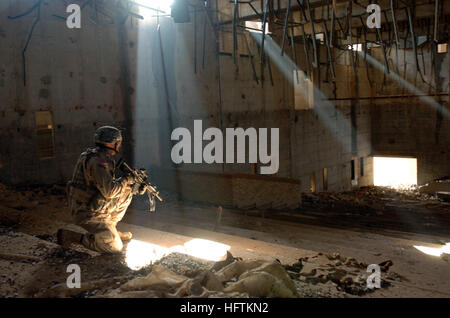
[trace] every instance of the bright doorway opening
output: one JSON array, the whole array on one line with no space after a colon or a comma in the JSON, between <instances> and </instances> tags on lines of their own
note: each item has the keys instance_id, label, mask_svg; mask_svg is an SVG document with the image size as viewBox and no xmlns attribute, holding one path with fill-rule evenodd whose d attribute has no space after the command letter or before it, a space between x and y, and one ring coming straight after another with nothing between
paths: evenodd
<instances>
[{"instance_id":1,"label":"bright doorway opening","mask_svg":"<svg viewBox=\"0 0 450 318\"><path fill-rule=\"evenodd\" d=\"M417 158L404 158L382 157L374 157L374 186L386 186L396 188L408 187L412 185L417 185Z\"/></svg>"}]
</instances>

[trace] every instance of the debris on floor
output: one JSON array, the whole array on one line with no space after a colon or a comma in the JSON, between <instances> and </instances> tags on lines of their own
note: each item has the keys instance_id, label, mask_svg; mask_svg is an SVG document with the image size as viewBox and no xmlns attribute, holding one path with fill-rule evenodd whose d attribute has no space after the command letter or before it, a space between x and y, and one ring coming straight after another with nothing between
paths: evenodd
<instances>
[{"instance_id":1,"label":"debris on floor","mask_svg":"<svg viewBox=\"0 0 450 318\"><path fill-rule=\"evenodd\" d=\"M343 291L349 294L360 296L376 290L373 288L368 288L367 280L371 272L367 272L369 264L362 263L353 258L344 257L337 253L328 254L319 253L312 257L307 257L299 259L297 263L285 267L291 278L314 285L331 283L339 291ZM388 287L392 284L387 280L392 280L392 277L399 279L400 275L393 273L389 275L387 273L393 262L388 260L377 264L380 269L381 288Z\"/></svg>"},{"instance_id":2,"label":"debris on floor","mask_svg":"<svg viewBox=\"0 0 450 318\"><path fill-rule=\"evenodd\" d=\"M144 277L137 277L102 297L126 298L140 295L140 297L284 297L294 297L298 296L295 285L281 264L277 262L268 262L260 260L251 261L237 260L216 272L209 269L202 269L192 278L175 273L161 264L171 264L163 259L157 264L153 265L150 273ZM191 265L199 261L189 256L182 257L192 258ZM181 255L168 255L172 260Z\"/></svg>"},{"instance_id":3,"label":"debris on floor","mask_svg":"<svg viewBox=\"0 0 450 318\"><path fill-rule=\"evenodd\" d=\"M438 191L440 192L436 192L437 197L444 201L449 202L450 202L450 192Z\"/></svg>"},{"instance_id":4,"label":"debris on floor","mask_svg":"<svg viewBox=\"0 0 450 318\"><path fill-rule=\"evenodd\" d=\"M245 259L234 257L229 251L225 260L216 262L208 261L179 253L172 253L149 265L137 270L129 269L122 254L112 255L102 255L75 245L70 249L65 249L56 244L55 234L58 227L71 227L71 220L63 192L63 186L26 187L22 189L7 187L0 184L0 273L0 297L212 297L359 297L378 290L367 288L367 278L371 273L366 271L369 264L342 255L319 253L312 257L300 258L295 264L282 264L276 260ZM410 191L394 191L390 189L369 187L346 193L321 193L304 195L304 208L315 211L328 210L330 206L340 207L332 211L341 218L345 213L362 214L369 213L384 214L394 205L397 213L403 209L410 211L410 218L417 212L429 217L431 210L437 218L446 204L437 197ZM389 269L393 266L392 260L380 260L378 264L381 271L381 289L386 289L407 279ZM66 285L68 264L78 264L84 273L80 289L69 289Z\"/></svg>"},{"instance_id":5,"label":"debris on floor","mask_svg":"<svg viewBox=\"0 0 450 318\"><path fill-rule=\"evenodd\" d=\"M437 235L446 235L450 224L448 218L449 203L445 201L445 197L434 192L430 194L421 192L418 187L400 190L387 187L366 186L355 190L337 193L322 192L318 193L302 193L302 206L295 211L283 212L271 211L268 217L290 221L306 222L310 224L326 224L334 227L345 228L371 229L401 231ZM404 222L407 217L410 222Z\"/></svg>"},{"instance_id":6,"label":"debris on floor","mask_svg":"<svg viewBox=\"0 0 450 318\"><path fill-rule=\"evenodd\" d=\"M10 230L0 236L0 245L5 252L0 254L0 267L3 272L18 278L7 277L1 289L3 297L34 297L38 298L69 297L111 297L116 298L139 297L298 297L305 296L301 284L315 285L322 284L324 290L335 289L343 294L361 295L369 291L364 287L366 281L365 272L367 265L350 258L343 257L338 254L332 255L319 254L315 257L299 259L298 263L283 266L279 261L253 260L245 260L233 257L228 251L226 260L217 262L208 261L180 253L172 253L141 270L130 270L125 264L123 254L111 255L90 254L71 249L65 249L47 240ZM81 288L68 288L66 284L67 274L66 267L70 264L78 264L83 269L88 268L81 284ZM383 273L387 272L393 262L387 261L379 264ZM389 286L388 278L382 278L382 287ZM328 281L334 282L335 286L327 285ZM19 249L21 253L13 253L15 249Z\"/></svg>"},{"instance_id":7,"label":"debris on floor","mask_svg":"<svg viewBox=\"0 0 450 318\"><path fill-rule=\"evenodd\" d=\"M283 266L279 261L247 260L235 258L228 252L227 262L217 262L207 261L179 253L172 253L150 265L137 271L127 268L124 261L124 254L111 255L89 254L70 249L65 249L53 243L26 234L9 231L7 235L0 235L0 245L12 249L22 245L21 254L6 253L0 254L0 267L4 273L9 273L17 279L10 277L3 282L12 288L1 287L4 297L28 297L43 298L66 297L110 297L114 298L143 297L276 297L288 298L305 296L300 283L312 285L323 284L323 296L331 286L326 284L330 281L336 284L336 290L343 294L361 295L366 292L364 272L367 264L360 263L351 258L347 259L337 254L332 256L322 254L309 258L300 259L298 263ZM67 275L66 269L68 264L78 264L83 269L88 268L79 288L68 288L66 283ZM379 264L383 272L388 270L393 262L387 261ZM387 287L390 283L383 279L381 287Z\"/></svg>"},{"instance_id":8,"label":"debris on floor","mask_svg":"<svg viewBox=\"0 0 450 318\"><path fill-rule=\"evenodd\" d=\"M450 179L444 178L442 179L436 180L432 182L430 182L420 187L419 188L420 193L427 193L425 194L433 195L438 192L449 192L450 190Z\"/></svg>"}]
</instances>

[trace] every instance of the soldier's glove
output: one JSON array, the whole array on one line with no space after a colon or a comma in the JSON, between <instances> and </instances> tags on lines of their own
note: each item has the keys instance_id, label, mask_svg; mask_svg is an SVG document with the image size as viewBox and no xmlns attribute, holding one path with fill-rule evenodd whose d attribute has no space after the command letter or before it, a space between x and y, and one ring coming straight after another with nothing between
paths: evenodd
<instances>
[{"instance_id":1,"label":"soldier's glove","mask_svg":"<svg viewBox=\"0 0 450 318\"><path fill-rule=\"evenodd\" d=\"M134 195L138 195L136 194L142 195L144 194L146 190L145 185L144 183L135 183L132 187L132 194Z\"/></svg>"},{"instance_id":2,"label":"soldier's glove","mask_svg":"<svg viewBox=\"0 0 450 318\"><path fill-rule=\"evenodd\" d=\"M125 185L130 185L134 183L135 183L135 179L134 176L130 175L126 175L121 178L121 181L124 186Z\"/></svg>"}]
</instances>

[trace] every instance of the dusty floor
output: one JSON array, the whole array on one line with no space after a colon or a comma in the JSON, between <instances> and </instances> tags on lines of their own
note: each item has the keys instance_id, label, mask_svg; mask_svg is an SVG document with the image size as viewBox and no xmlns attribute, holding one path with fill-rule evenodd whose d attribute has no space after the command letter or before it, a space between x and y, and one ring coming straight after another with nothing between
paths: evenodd
<instances>
[{"instance_id":1,"label":"dusty floor","mask_svg":"<svg viewBox=\"0 0 450 318\"><path fill-rule=\"evenodd\" d=\"M450 241L448 228L450 217L448 204L433 197L412 193L370 188L362 191L340 194L321 194L304 196L302 209L294 211L242 211L223 209L220 225L217 221L217 207L192 202L180 204L167 192L165 205L158 206L157 213L148 213L144 200L136 200L119 228L123 230L131 230L137 239L162 245L194 238L202 238L230 245L232 256L250 259L279 260L294 283L299 297L450 297L450 274L449 257L445 254L440 257L429 256L415 249L413 245L443 244ZM61 227L76 229L70 222L70 214L66 207L63 187L56 185L51 187L11 188L0 186L0 273L0 297L55 297L59 294L47 294L52 287L65 282L67 265L75 263L80 265L84 281L96 283L85 291L64 296L79 297L111 296L112 291L134 278L152 274L152 265L138 271L129 269L122 255L103 255L80 248L65 250L54 244L56 230ZM200 273L200 267L209 268L213 266L193 257L182 258L169 256L158 261L175 273L193 279ZM382 288L369 291L364 287L367 264L382 264ZM127 296L143 297L142 291L130 291ZM31 258L13 259L11 255L33 256ZM150 294L165 297L173 294Z\"/></svg>"}]
</instances>

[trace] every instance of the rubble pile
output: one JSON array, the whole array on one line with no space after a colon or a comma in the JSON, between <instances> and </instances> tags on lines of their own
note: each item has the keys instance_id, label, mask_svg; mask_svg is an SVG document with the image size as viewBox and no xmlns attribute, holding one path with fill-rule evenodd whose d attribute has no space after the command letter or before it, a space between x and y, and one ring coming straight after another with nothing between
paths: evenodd
<instances>
[{"instance_id":1,"label":"rubble pile","mask_svg":"<svg viewBox=\"0 0 450 318\"><path fill-rule=\"evenodd\" d=\"M119 275L82 283L81 289L75 291L66 287L64 282L39 293L34 297L81 297L132 298L177 297L198 298L209 297L232 298L261 298L332 297L362 296L377 289L368 288L367 281L368 277L367 268L368 264L360 262L353 258L347 258L337 254L325 254L319 253L315 256L302 258L292 265L283 265L277 261L232 259L225 262L215 262L206 261L187 255L176 253L172 253L143 270L123 272ZM381 271L381 288L387 288L397 281L405 281L403 277L389 270L393 263L389 260L378 264ZM316 291L312 293L310 286L317 286Z\"/></svg>"},{"instance_id":2,"label":"rubble pile","mask_svg":"<svg viewBox=\"0 0 450 318\"><path fill-rule=\"evenodd\" d=\"M160 265L179 275L186 276L192 278L196 276L202 272L211 268L215 264L214 262L192 257L188 255L180 253L173 252L154 263Z\"/></svg>"},{"instance_id":3,"label":"rubble pile","mask_svg":"<svg viewBox=\"0 0 450 318\"><path fill-rule=\"evenodd\" d=\"M49 264L56 263L60 263L65 264L70 262L74 263L78 263L84 260L87 260L90 256L89 254L70 249L66 249L60 246L57 246L44 255L46 260L47 260ZM48 252L45 249L44 252Z\"/></svg>"},{"instance_id":4,"label":"rubble pile","mask_svg":"<svg viewBox=\"0 0 450 318\"><path fill-rule=\"evenodd\" d=\"M146 267L134 271L125 265L124 254L106 255L91 255L71 249L65 249L46 240L9 230L4 236L4 244L17 240L27 247L28 254L6 254L2 256L12 261L10 266L27 265L31 277L48 276L47 280L42 278L39 286L29 286L32 292L21 294L21 297L49 298L58 297L106 297L117 298L140 297L221 297L225 298L264 297L280 297L284 298L303 297L346 297L350 295L360 296L372 291L367 288L367 264L336 254L318 254L311 257L300 258L295 264L283 265L277 260L272 261L235 258L228 252L226 260L216 262L208 261L180 253L172 253ZM89 276L84 278L79 289L68 288L66 284L67 275L66 266L75 263L84 268L89 268ZM381 288L388 287L395 281L400 281L404 278L388 270L393 264L388 260L379 264L382 273ZM315 292L309 292L311 286L319 287ZM22 256L22 259L12 259L11 256ZM21 290L18 285L13 291ZM9 285L15 283L10 279Z\"/></svg>"},{"instance_id":5,"label":"rubble pile","mask_svg":"<svg viewBox=\"0 0 450 318\"><path fill-rule=\"evenodd\" d=\"M205 261L188 255L173 253L145 268L136 271L128 270L117 271L114 275L103 276L87 281L81 281L81 288L74 289L67 287L65 280L60 283L53 282L52 286L42 288L32 296L38 298L71 297L94 298L132 298L136 297L143 298L162 297L169 298L174 297L201 298L206 297L237 298L260 297L299 297L295 284L281 264L276 261L271 262L260 260L245 260L234 258L228 265L229 259L225 262L215 262ZM102 255L86 261L98 261L106 256ZM110 272L113 268L107 268ZM65 254L61 257L65 259Z\"/></svg>"},{"instance_id":6,"label":"rubble pile","mask_svg":"<svg viewBox=\"0 0 450 318\"><path fill-rule=\"evenodd\" d=\"M313 257L299 259L296 264L284 265L277 261L247 260L236 258L229 253L224 261L216 262L205 261L181 253L172 253L151 265L136 271L128 268L124 261L124 255L96 255L74 249L66 250L55 244L56 229L71 218L67 211L63 185L36 187L10 188L0 184L0 244L4 250L0 265L7 272L13 273L15 277L3 277L0 289L0 294L9 297L236 297L339 297L362 296L374 290L367 287L367 264L336 254L318 254ZM327 215L335 215L340 219L348 213L377 215L387 225L382 216L393 208L396 216L402 211L409 211L409 218L424 211L423 216L428 217L432 211L439 211L432 216L437 218L445 203L435 196L423 193L416 189L398 191L386 188L366 187L355 191L340 193L317 193L304 195L304 211L326 211ZM66 266L74 263L89 269L80 289L68 289L66 285L67 274ZM381 287L385 288L405 279L388 269L394 264L388 260L378 264L382 272ZM32 282L26 289L23 284L31 277L40 277L40 282ZM27 274L19 279L22 273Z\"/></svg>"},{"instance_id":7,"label":"rubble pile","mask_svg":"<svg viewBox=\"0 0 450 318\"><path fill-rule=\"evenodd\" d=\"M442 179L433 181L426 184L422 186L418 189L420 193L423 193L433 195L440 192L450 192L450 178L444 178Z\"/></svg>"},{"instance_id":8,"label":"rubble pile","mask_svg":"<svg viewBox=\"0 0 450 318\"><path fill-rule=\"evenodd\" d=\"M395 231L414 232L424 234L447 235L449 225L448 216L449 203L436 194L421 193L416 187L412 190L399 190L386 187L363 187L356 190L338 193L314 193L302 194L302 206L295 211L287 211L281 212L273 211L267 216L273 218L280 218L288 221L327 225L341 228L376 229L380 232Z\"/></svg>"},{"instance_id":9,"label":"rubble pile","mask_svg":"<svg viewBox=\"0 0 450 318\"><path fill-rule=\"evenodd\" d=\"M335 193L326 192L316 193L302 193L302 206L306 208L307 206L321 207L338 207L342 209L351 211L356 208L365 210L368 212L386 208L386 204L393 203L412 203L421 204L425 201L433 203L434 202L439 203L440 199L435 194L431 194L419 191L419 188L415 187L410 189L406 189L400 190L387 187L376 187L371 186L367 187L362 187L357 190Z\"/></svg>"},{"instance_id":10,"label":"rubble pile","mask_svg":"<svg viewBox=\"0 0 450 318\"><path fill-rule=\"evenodd\" d=\"M316 256L310 257L300 258L297 263L285 266L288 273L292 279L314 285L321 284L327 284L335 287L337 291L341 291L353 295L361 296L369 292L373 292L375 289L368 288L367 280L370 274L367 271L369 264L362 263L353 258L344 257L337 253L329 254L318 253ZM391 281L395 280L399 281L401 277L397 274L392 272L388 274L389 268L393 265L392 261L388 260L378 264L381 272L381 289L391 285Z\"/></svg>"},{"instance_id":11,"label":"rubble pile","mask_svg":"<svg viewBox=\"0 0 450 318\"><path fill-rule=\"evenodd\" d=\"M189 277L177 273L160 264L168 264L167 260L163 260L153 265L150 273L143 277L137 277L115 289L99 297L125 298L132 297L224 297L228 298L237 297L297 297L298 293L294 283L283 267L279 262L269 262L261 260L236 260L216 271L207 268L199 269L194 277ZM179 255L168 255L172 260ZM191 264L198 263L198 260L192 260Z\"/></svg>"}]
</instances>

